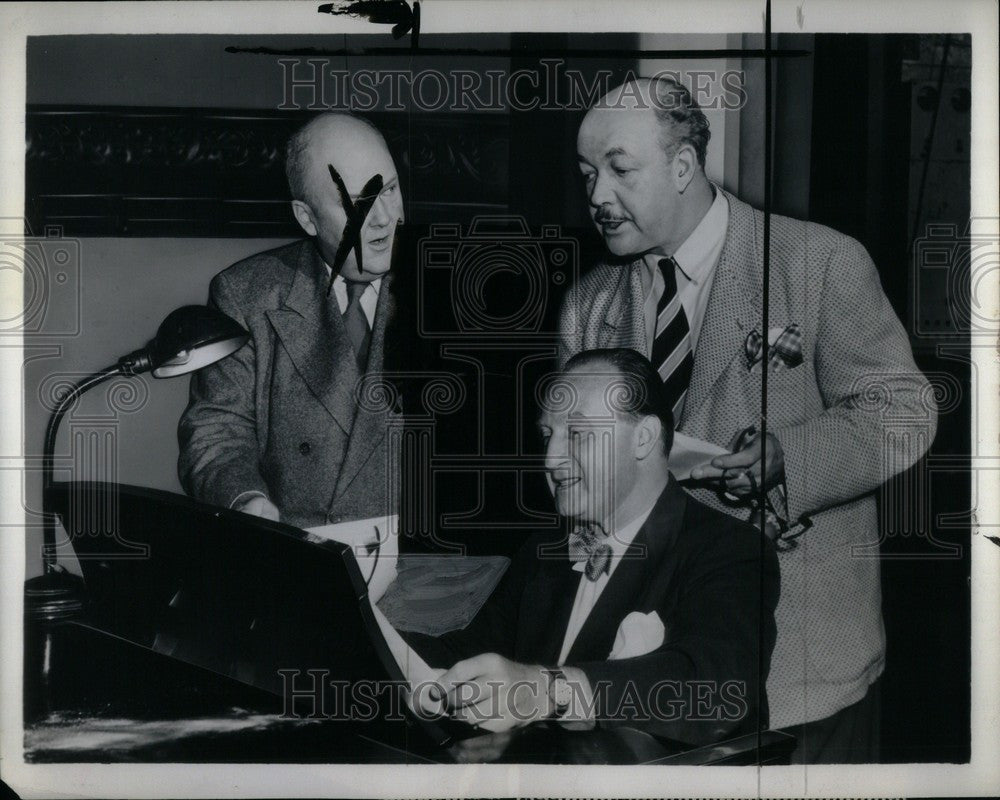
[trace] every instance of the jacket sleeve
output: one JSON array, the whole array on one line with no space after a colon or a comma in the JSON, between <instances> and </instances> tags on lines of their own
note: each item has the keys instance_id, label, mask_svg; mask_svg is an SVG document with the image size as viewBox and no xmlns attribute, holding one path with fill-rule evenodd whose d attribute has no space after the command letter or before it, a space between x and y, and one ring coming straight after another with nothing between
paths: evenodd
<instances>
[{"instance_id":1,"label":"jacket sleeve","mask_svg":"<svg viewBox=\"0 0 1000 800\"><path fill-rule=\"evenodd\" d=\"M255 399L256 369L256 344L252 337L243 347L231 355L194 373L191 379L189 403L180 420L178 431L180 450L178 470L181 483L189 495L201 501L228 508L239 495L257 491L267 496L268 490L259 468ZM219 309L249 330L243 311L231 296L223 274L216 277L211 283L209 305Z\"/></svg>"},{"instance_id":2,"label":"jacket sleeve","mask_svg":"<svg viewBox=\"0 0 1000 800\"><path fill-rule=\"evenodd\" d=\"M826 267L815 344L815 373L825 412L798 424L773 430L784 451L788 512L792 521L871 492L893 476L911 466L929 447L936 433L937 409L931 386L915 364L907 335L881 288L878 272L863 246L848 237L841 237Z\"/></svg>"},{"instance_id":3,"label":"jacket sleeve","mask_svg":"<svg viewBox=\"0 0 1000 800\"><path fill-rule=\"evenodd\" d=\"M658 609L667 629L664 644L657 650L639 657L574 664L586 673L593 692L595 718L601 727L628 726L684 743L701 745L767 726L767 706L763 691L776 633L773 615L779 592L778 561L772 544L760 535L750 535L742 525L727 535L704 537L704 548L678 568L686 575L675 606Z\"/></svg>"}]
</instances>

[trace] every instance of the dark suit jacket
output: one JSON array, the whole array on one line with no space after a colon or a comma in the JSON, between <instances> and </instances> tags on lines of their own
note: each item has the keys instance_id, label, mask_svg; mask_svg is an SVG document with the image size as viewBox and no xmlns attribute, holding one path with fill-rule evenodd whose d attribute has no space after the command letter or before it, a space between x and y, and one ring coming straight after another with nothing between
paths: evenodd
<instances>
[{"instance_id":1,"label":"dark suit jacket","mask_svg":"<svg viewBox=\"0 0 1000 800\"><path fill-rule=\"evenodd\" d=\"M248 329L252 339L233 355L194 374L191 383L190 402L179 424L181 482L189 494L203 501L227 507L244 491L262 491L279 507L283 520L300 527L396 513L399 483L388 461L387 430L401 418L377 391L363 391L366 401L359 404L357 363L334 293L326 297L327 271L312 241L300 241L243 260L213 278L209 301ZM394 310L391 274L381 284L367 367L369 379L382 370L387 324Z\"/></svg>"},{"instance_id":2,"label":"dark suit jacket","mask_svg":"<svg viewBox=\"0 0 1000 800\"><path fill-rule=\"evenodd\" d=\"M624 724L682 742L702 744L767 726L767 707L763 687L775 638L774 612L779 592L778 562L772 546L755 528L691 499L671 478L629 550L639 556L624 558L618 565L569 652L566 664L583 669L595 690L598 723L603 726ZM551 536L532 536L520 550L500 585L468 627L437 638L411 634L406 638L434 666L447 667L459 659L494 651L517 662L556 665L581 576L568 561L565 540L554 545ZM608 661L620 623L632 611L658 614L666 629L664 643L650 654ZM681 714L670 704L679 698L687 701ZM693 692L707 698L707 706L697 707ZM665 681L684 682L679 694ZM718 693L729 693L729 704ZM743 709L736 695L746 700Z\"/></svg>"}]
</instances>

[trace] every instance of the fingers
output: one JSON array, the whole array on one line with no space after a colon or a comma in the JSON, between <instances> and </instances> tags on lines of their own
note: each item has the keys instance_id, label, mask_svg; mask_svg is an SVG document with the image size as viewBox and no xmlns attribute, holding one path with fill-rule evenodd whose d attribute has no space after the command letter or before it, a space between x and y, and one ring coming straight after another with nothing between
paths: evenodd
<instances>
[{"instance_id":1,"label":"fingers","mask_svg":"<svg viewBox=\"0 0 1000 800\"><path fill-rule=\"evenodd\" d=\"M486 653L458 662L438 679L446 708L452 717L480 729L493 732L503 731L522 726L540 717L544 707L545 693L543 686L541 667L516 664L495 653Z\"/></svg>"},{"instance_id":2,"label":"fingers","mask_svg":"<svg viewBox=\"0 0 1000 800\"><path fill-rule=\"evenodd\" d=\"M734 453L717 456L707 463L693 468L691 472L691 478L695 480L712 480L722 482L727 490L747 489L751 487L755 481L759 483L757 476L748 479L744 477L747 471L753 469L759 471L760 451L759 440L755 440L742 449Z\"/></svg>"},{"instance_id":3,"label":"fingers","mask_svg":"<svg viewBox=\"0 0 1000 800\"><path fill-rule=\"evenodd\" d=\"M453 719L461 721L475 728L493 732L508 730L516 724L517 718L506 711L510 711L500 707L501 698L496 694L491 694L478 702L472 703L456 708L452 715ZM475 697L483 697L480 693Z\"/></svg>"},{"instance_id":4,"label":"fingers","mask_svg":"<svg viewBox=\"0 0 1000 800\"><path fill-rule=\"evenodd\" d=\"M446 690L459 684L476 678L485 674L489 668L495 666L495 659L499 658L496 654L485 653L457 662L439 677L439 682Z\"/></svg>"},{"instance_id":5,"label":"fingers","mask_svg":"<svg viewBox=\"0 0 1000 800\"><path fill-rule=\"evenodd\" d=\"M693 469L690 476L695 480L707 480L716 481L727 491L735 495L742 496L758 493L760 484L760 465L759 460L748 467L736 466L726 468L707 465Z\"/></svg>"},{"instance_id":6,"label":"fingers","mask_svg":"<svg viewBox=\"0 0 1000 800\"><path fill-rule=\"evenodd\" d=\"M410 707L415 711L425 714L432 719L443 716L447 710L443 691L430 684L421 684L414 688L409 698Z\"/></svg>"},{"instance_id":7,"label":"fingers","mask_svg":"<svg viewBox=\"0 0 1000 800\"><path fill-rule=\"evenodd\" d=\"M755 442L744 449L731 454L721 455L714 458L710 461L711 466L722 469L746 468L758 462L760 458L760 449L759 444Z\"/></svg>"},{"instance_id":8,"label":"fingers","mask_svg":"<svg viewBox=\"0 0 1000 800\"><path fill-rule=\"evenodd\" d=\"M269 500L265 497L261 496L254 496L240 505L237 510L273 521L279 521L280 513L277 507Z\"/></svg>"},{"instance_id":9,"label":"fingers","mask_svg":"<svg viewBox=\"0 0 1000 800\"><path fill-rule=\"evenodd\" d=\"M445 693L444 700L449 708L455 708L461 705L462 697L476 696L463 689L466 685L473 685L486 684L481 679L496 672L500 658L497 654L487 653L457 662L438 679ZM482 697L481 692L477 697Z\"/></svg>"},{"instance_id":10,"label":"fingers","mask_svg":"<svg viewBox=\"0 0 1000 800\"><path fill-rule=\"evenodd\" d=\"M691 478L697 480L716 480L722 478L725 472L725 467L714 466L714 462L710 462L694 467L691 471Z\"/></svg>"},{"instance_id":11,"label":"fingers","mask_svg":"<svg viewBox=\"0 0 1000 800\"><path fill-rule=\"evenodd\" d=\"M728 471L724 477L724 483L726 490L730 493L739 497L744 497L759 494L759 467L737 471Z\"/></svg>"},{"instance_id":12,"label":"fingers","mask_svg":"<svg viewBox=\"0 0 1000 800\"><path fill-rule=\"evenodd\" d=\"M696 480L711 480L723 482L727 489L742 488L747 488L754 482L759 483L759 474L760 464L759 459L750 459L743 457L745 450L741 453L718 457L707 464L696 467L691 471L691 477ZM753 475L748 480L747 475Z\"/></svg>"}]
</instances>

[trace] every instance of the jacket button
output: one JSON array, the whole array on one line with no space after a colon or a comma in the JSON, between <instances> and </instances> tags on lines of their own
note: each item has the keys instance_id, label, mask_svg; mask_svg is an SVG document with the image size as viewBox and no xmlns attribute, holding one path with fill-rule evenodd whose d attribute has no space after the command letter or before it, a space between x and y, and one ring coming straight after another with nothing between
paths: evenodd
<instances>
[{"instance_id":1,"label":"jacket button","mask_svg":"<svg viewBox=\"0 0 1000 800\"><path fill-rule=\"evenodd\" d=\"M299 450L300 454L304 455L308 455L310 453L311 449L309 442L302 442L299 446Z\"/></svg>"}]
</instances>

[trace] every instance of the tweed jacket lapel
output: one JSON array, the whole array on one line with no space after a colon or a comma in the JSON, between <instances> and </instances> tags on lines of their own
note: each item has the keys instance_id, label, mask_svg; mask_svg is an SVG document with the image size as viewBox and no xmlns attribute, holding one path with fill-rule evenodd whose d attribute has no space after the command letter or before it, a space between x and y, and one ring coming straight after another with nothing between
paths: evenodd
<instances>
[{"instance_id":1,"label":"tweed jacket lapel","mask_svg":"<svg viewBox=\"0 0 1000 800\"><path fill-rule=\"evenodd\" d=\"M326 268L315 248L306 248L300 258L297 271L283 307L266 313L282 345L286 350L306 385L346 433L351 431L355 409L354 392L359 375L352 345L343 323L335 295L326 296Z\"/></svg>"},{"instance_id":2,"label":"tweed jacket lapel","mask_svg":"<svg viewBox=\"0 0 1000 800\"><path fill-rule=\"evenodd\" d=\"M386 331L388 323L395 311L393 295L391 291L393 276L388 274L382 279L372 332L366 375L358 387L357 396L351 399L356 411L346 457L338 479L334 497L335 501L346 491L373 451L386 434L389 414L396 411L381 400L393 394L381 391L384 381L380 374L383 370Z\"/></svg>"},{"instance_id":3,"label":"tweed jacket lapel","mask_svg":"<svg viewBox=\"0 0 1000 800\"><path fill-rule=\"evenodd\" d=\"M762 284L761 275L762 245L757 235L757 221L754 209L728 193L724 193L729 203L729 217L726 238L716 270L704 319L700 330L690 385L679 427L683 429L685 424L711 396L713 387L720 376L735 360L742 357L744 340L748 332L760 321Z\"/></svg>"},{"instance_id":4,"label":"tweed jacket lapel","mask_svg":"<svg viewBox=\"0 0 1000 800\"><path fill-rule=\"evenodd\" d=\"M567 659L568 663L593 660L605 660L612 649L619 625L643 597L653 577L665 585L665 570L673 569L672 565L662 563L672 549L681 525L686 505L686 494L671 477L645 522L612 575L570 649ZM558 648L562 648L562 636L558 636ZM557 630L564 634L566 624Z\"/></svg>"}]
</instances>

